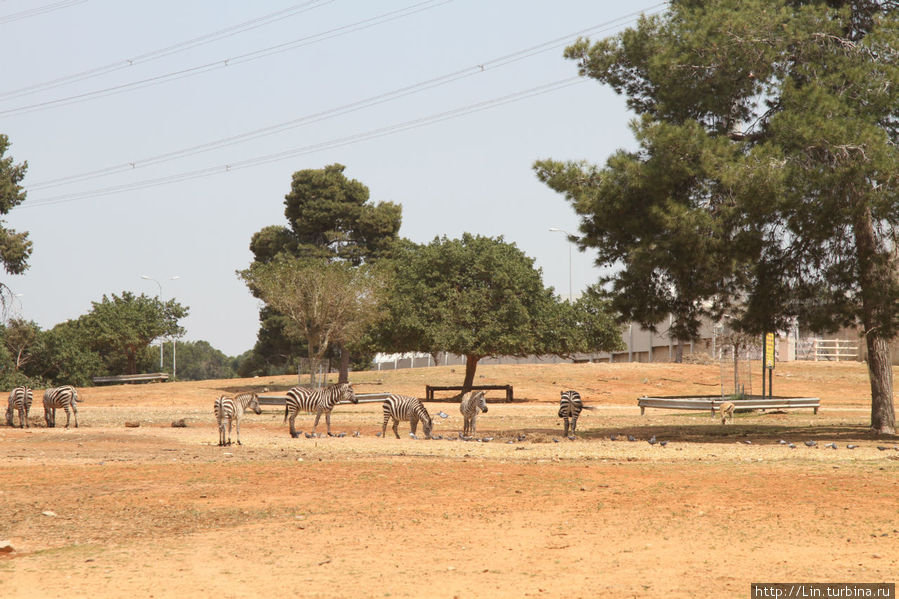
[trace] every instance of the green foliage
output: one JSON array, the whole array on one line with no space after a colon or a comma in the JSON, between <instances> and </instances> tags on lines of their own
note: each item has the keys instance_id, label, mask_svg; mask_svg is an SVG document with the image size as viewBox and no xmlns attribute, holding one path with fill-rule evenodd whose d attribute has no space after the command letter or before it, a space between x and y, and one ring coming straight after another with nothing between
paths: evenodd
<instances>
[{"instance_id":1,"label":"green foliage","mask_svg":"<svg viewBox=\"0 0 899 599\"><path fill-rule=\"evenodd\" d=\"M482 357L504 355L520 356L550 353L566 355L575 352L615 348L620 341L616 335L617 329L593 296L573 305L559 302L551 290L543 287L540 270L534 268L533 261L514 245L501 239L466 234L460 239L438 238L426 245L405 245L392 264L393 273L388 317L382 321L377 337L379 347L396 351L452 352L465 355L471 368ZM474 374L472 370L466 374L466 381ZM588 322L590 330L583 327Z\"/></svg>"},{"instance_id":2,"label":"green foliage","mask_svg":"<svg viewBox=\"0 0 899 599\"><path fill-rule=\"evenodd\" d=\"M625 317L649 326L668 311L675 317L674 336L693 339L701 315L730 316L732 325L752 333L784 327L796 317L815 330L856 323L864 330L872 362L889 364L885 341L899 333L899 287L895 230L899 223L899 6L893 1L798 2L771 0L674 1L664 16L641 19L636 27L597 44L579 39L564 55L578 63L579 71L623 93L638 117L632 124L640 149L613 154L602 168L575 162L539 161L535 167L539 178L567 197L582 219L582 245L597 248L600 263L617 269L608 281L614 306ZM872 368L873 426L884 433L892 430L892 386L885 369Z\"/></svg>"},{"instance_id":3,"label":"green foliage","mask_svg":"<svg viewBox=\"0 0 899 599\"><path fill-rule=\"evenodd\" d=\"M86 325L85 318L81 318L64 322L41 334L34 361L29 366L35 376L39 376L54 385L64 385L87 386L92 384L91 377L107 373L106 365L98 352L93 350L90 343L91 333Z\"/></svg>"},{"instance_id":4,"label":"green foliage","mask_svg":"<svg viewBox=\"0 0 899 599\"><path fill-rule=\"evenodd\" d=\"M176 347L177 375L177 380L200 380L233 378L236 374L234 367L234 360L215 348L205 341L196 341L192 342L178 342ZM150 346L147 350L157 367L159 356L157 347ZM166 350L171 351L171 344L166 344ZM167 368L171 367L171 360L168 360Z\"/></svg>"},{"instance_id":5,"label":"green foliage","mask_svg":"<svg viewBox=\"0 0 899 599\"><path fill-rule=\"evenodd\" d=\"M7 136L0 133L0 214L5 215L25 200L26 193L20 184L24 178L27 168L27 163L15 164L11 156L5 156L10 144ZM8 274L20 274L26 270L28 266L27 261L32 251L32 244L27 233L20 233L6 227L4 220L0 219L0 260Z\"/></svg>"},{"instance_id":6,"label":"green foliage","mask_svg":"<svg viewBox=\"0 0 899 599\"><path fill-rule=\"evenodd\" d=\"M376 261L390 253L397 242L401 219L401 206L389 202L375 203L369 202L369 190L365 185L344 175L345 166L334 164L323 168L298 171L293 174L290 191L285 197L286 226L270 225L253 235L250 246L254 259L251 268L289 258L299 258L312 261L343 262L356 266ZM253 373L268 373L289 367L294 357L308 354L308 342L284 331L288 321L269 305L260 312L260 327L253 357L242 366ZM250 285L255 296L261 297L258 290Z\"/></svg>"},{"instance_id":7,"label":"green foliage","mask_svg":"<svg viewBox=\"0 0 899 599\"><path fill-rule=\"evenodd\" d=\"M177 321L186 316L189 310L173 300L162 302L157 298L144 295L137 296L125 290L120 297L114 294L107 298L105 294L100 302L92 302L92 309L83 319L83 325L88 332L88 346L102 355L111 374L132 374L137 372L137 362L144 350L154 339L170 336L180 336L183 332Z\"/></svg>"}]
</instances>

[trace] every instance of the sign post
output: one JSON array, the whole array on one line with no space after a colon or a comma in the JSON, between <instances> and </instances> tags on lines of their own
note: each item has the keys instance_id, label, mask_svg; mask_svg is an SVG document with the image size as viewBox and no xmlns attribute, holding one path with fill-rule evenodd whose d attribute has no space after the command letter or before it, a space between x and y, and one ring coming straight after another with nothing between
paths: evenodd
<instances>
[{"instance_id":1,"label":"sign post","mask_svg":"<svg viewBox=\"0 0 899 599\"><path fill-rule=\"evenodd\" d=\"M766 333L764 340L763 370L762 383L762 396L766 397L766 373L767 375L767 397L773 397L773 372L775 365L775 342L776 338L775 333Z\"/></svg>"}]
</instances>

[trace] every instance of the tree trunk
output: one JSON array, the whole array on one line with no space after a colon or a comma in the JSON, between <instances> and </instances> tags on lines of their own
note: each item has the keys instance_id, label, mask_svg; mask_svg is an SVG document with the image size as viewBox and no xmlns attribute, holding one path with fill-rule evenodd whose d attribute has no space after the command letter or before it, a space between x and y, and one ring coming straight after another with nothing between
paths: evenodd
<instances>
[{"instance_id":1,"label":"tree trunk","mask_svg":"<svg viewBox=\"0 0 899 599\"><path fill-rule=\"evenodd\" d=\"M678 340L675 352L674 362L679 364L683 363L684 347L684 343L682 340Z\"/></svg>"},{"instance_id":2,"label":"tree trunk","mask_svg":"<svg viewBox=\"0 0 899 599\"><path fill-rule=\"evenodd\" d=\"M858 261L858 277L862 303L861 318L864 327L868 357L867 361L872 395L871 428L877 434L895 434L895 413L893 401L892 366L888 339L881 334L879 314L890 308L882 305L884 300L878 292L886 286L893 275L890 267L893 263L887 259L885 268L877 259L879 253L870 209L860 210L854 226L854 231Z\"/></svg>"},{"instance_id":3,"label":"tree trunk","mask_svg":"<svg viewBox=\"0 0 899 599\"><path fill-rule=\"evenodd\" d=\"M471 391L474 381L475 374L478 362L481 358L481 356L466 355L466 362L465 377L463 383L463 388L461 392L463 394Z\"/></svg>"},{"instance_id":4,"label":"tree trunk","mask_svg":"<svg viewBox=\"0 0 899 599\"><path fill-rule=\"evenodd\" d=\"M868 357L867 361L872 394L871 427L877 434L895 435L895 412L893 402L893 385L891 355L888 340L878 335L871 333L866 336L866 341Z\"/></svg>"},{"instance_id":5,"label":"tree trunk","mask_svg":"<svg viewBox=\"0 0 899 599\"><path fill-rule=\"evenodd\" d=\"M338 383L349 383L348 374L350 362L350 355L345 346L341 345L338 348L340 352L339 373Z\"/></svg>"}]
</instances>

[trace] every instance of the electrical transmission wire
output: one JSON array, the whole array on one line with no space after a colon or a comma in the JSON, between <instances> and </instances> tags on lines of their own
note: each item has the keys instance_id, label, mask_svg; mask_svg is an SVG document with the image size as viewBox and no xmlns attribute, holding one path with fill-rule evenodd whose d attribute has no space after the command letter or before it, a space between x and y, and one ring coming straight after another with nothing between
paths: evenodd
<instances>
[{"instance_id":1,"label":"electrical transmission wire","mask_svg":"<svg viewBox=\"0 0 899 599\"><path fill-rule=\"evenodd\" d=\"M9 116L33 112L49 108L68 105L89 100L152 86L239 64L245 63L346 35L441 6L454 0L425 0L425 1L347 25L266 48L228 58L128 83L47 101L30 104L0 111L0 116Z\"/></svg>"},{"instance_id":2,"label":"electrical transmission wire","mask_svg":"<svg viewBox=\"0 0 899 599\"><path fill-rule=\"evenodd\" d=\"M636 16L663 6L664 2L638 12L631 13L539 44L436 77L372 96L333 108L236 135L152 156L107 167L39 182L27 186L29 191L41 190L104 177L135 169L151 166L242 143L296 128L330 119L405 97L496 69L557 48L570 43L573 37L599 33L629 22Z\"/></svg>"},{"instance_id":3,"label":"electrical transmission wire","mask_svg":"<svg viewBox=\"0 0 899 599\"><path fill-rule=\"evenodd\" d=\"M0 25L9 23L28 18L52 12L87 2L87 0L62 0L60 1L37 7L14 13L8 15L0 16Z\"/></svg>"},{"instance_id":4,"label":"electrical transmission wire","mask_svg":"<svg viewBox=\"0 0 899 599\"><path fill-rule=\"evenodd\" d=\"M0 100L8 100L59 87L96 77L175 54L224 39L255 29L331 4L337 0L309 0L272 13L219 30L122 60L13 90L0 93Z\"/></svg>"},{"instance_id":5,"label":"electrical transmission wire","mask_svg":"<svg viewBox=\"0 0 899 599\"><path fill-rule=\"evenodd\" d=\"M26 200L19 208L34 208L134 191L191 180L258 166L324 150L337 148L394 134L453 119L560 90L587 81L579 76L574 76L533 87L528 89L443 112L327 141L286 150L235 162L124 184L92 190L57 195L35 201Z\"/></svg>"}]
</instances>

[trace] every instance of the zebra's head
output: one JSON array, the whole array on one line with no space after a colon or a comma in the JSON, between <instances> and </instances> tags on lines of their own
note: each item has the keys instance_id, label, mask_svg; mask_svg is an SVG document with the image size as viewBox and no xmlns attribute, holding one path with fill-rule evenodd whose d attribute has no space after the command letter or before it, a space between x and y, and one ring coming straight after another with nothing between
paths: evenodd
<instances>
[{"instance_id":1,"label":"zebra's head","mask_svg":"<svg viewBox=\"0 0 899 599\"><path fill-rule=\"evenodd\" d=\"M352 403L357 404L358 400L353 389L351 385L347 383L343 383L339 385L339 399L343 400L347 400Z\"/></svg>"},{"instance_id":2,"label":"zebra's head","mask_svg":"<svg viewBox=\"0 0 899 599\"><path fill-rule=\"evenodd\" d=\"M481 412L486 413L488 410L485 397L485 391L478 391L472 398L477 408L481 410Z\"/></svg>"},{"instance_id":3,"label":"zebra's head","mask_svg":"<svg viewBox=\"0 0 899 599\"><path fill-rule=\"evenodd\" d=\"M432 439L433 423L429 414L425 410L421 416L421 420L423 427L424 432L427 439Z\"/></svg>"},{"instance_id":4,"label":"zebra's head","mask_svg":"<svg viewBox=\"0 0 899 599\"><path fill-rule=\"evenodd\" d=\"M248 408L252 409L254 413L258 415L262 413L259 403L257 394L253 393L250 400L248 404Z\"/></svg>"}]
</instances>

